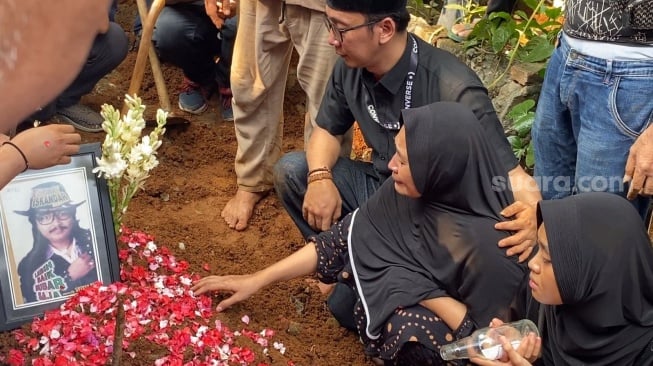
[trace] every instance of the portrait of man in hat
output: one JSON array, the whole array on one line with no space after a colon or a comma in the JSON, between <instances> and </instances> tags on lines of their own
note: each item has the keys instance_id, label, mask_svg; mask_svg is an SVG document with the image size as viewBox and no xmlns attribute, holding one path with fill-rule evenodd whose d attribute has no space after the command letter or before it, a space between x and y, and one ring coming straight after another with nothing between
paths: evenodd
<instances>
[{"instance_id":1,"label":"portrait of man in hat","mask_svg":"<svg viewBox=\"0 0 653 366\"><path fill-rule=\"evenodd\" d=\"M31 190L31 195L28 210L15 210L14 212L27 218L32 226L33 246L24 258L19 261L18 271L23 299L26 303L54 300L69 295L79 288L90 284L98 280L91 231L80 227L76 209L86 201L73 202L62 183L51 181L36 185Z\"/></svg>"}]
</instances>

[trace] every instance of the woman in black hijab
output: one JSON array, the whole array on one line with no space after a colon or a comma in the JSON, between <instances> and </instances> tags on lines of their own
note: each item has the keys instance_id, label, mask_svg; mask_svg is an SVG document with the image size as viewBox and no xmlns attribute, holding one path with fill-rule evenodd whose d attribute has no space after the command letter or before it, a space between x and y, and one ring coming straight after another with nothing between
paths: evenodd
<instances>
[{"instance_id":1,"label":"woman in black hijab","mask_svg":"<svg viewBox=\"0 0 653 366\"><path fill-rule=\"evenodd\" d=\"M323 283L343 282L354 288L358 300L354 309L355 323L369 355L380 358L392 365L440 365L439 346L470 334L477 327L485 327L496 313L503 320L511 320L511 307L527 270L515 256L508 257L496 243L510 233L496 231L493 225L503 220L500 211L513 202L506 171L492 148L485 139L479 121L469 109L457 103L442 102L401 112L404 126L395 139L397 152L389 164L393 174L368 201L329 230L309 239L309 245L287 258L256 274L244 276L213 276L202 279L192 288L198 293L214 290L234 290L234 295L217 306L223 308L245 299L267 284L316 271Z\"/></svg>"},{"instance_id":2,"label":"woman in black hijab","mask_svg":"<svg viewBox=\"0 0 653 366\"><path fill-rule=\"evenodd\" d=\"M618 195L603 193L585 193L558 200L541 201L538 208L538 252L529 263L531 295L544 306L544 329L542 358L544 365L653 365L653 248L638 213L628 201ZM517 353L507 352L512 355L510 365L528 365ZM474 361L482 365L496 365L505 363L482 361Z\"/></svg>"}]
</instances>

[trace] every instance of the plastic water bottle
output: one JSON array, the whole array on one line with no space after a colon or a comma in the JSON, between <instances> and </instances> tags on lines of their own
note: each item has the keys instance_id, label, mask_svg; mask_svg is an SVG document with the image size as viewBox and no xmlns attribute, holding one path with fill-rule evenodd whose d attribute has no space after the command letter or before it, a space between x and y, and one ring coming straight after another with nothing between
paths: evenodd
<instances>
[{"instance_id":1,"label":"plastic water bottle","mask_svg":"<svg viewBox=\"0 0 653 366\"><path fill-rule=\"evenodd\" d=\"M466 359L475 357L493 360L503 357L504 351L501 343L500 336L505 336L515 350L520 344L522 339L530 333L534 333L539 337L539 332L535 324L531 321L527 319L517 321L504 324L498 327L493 328L489 327L477 330L469 336L449 344L443 345L440 349L441 358L445 360Z\"/></svg>"}]
</instances>

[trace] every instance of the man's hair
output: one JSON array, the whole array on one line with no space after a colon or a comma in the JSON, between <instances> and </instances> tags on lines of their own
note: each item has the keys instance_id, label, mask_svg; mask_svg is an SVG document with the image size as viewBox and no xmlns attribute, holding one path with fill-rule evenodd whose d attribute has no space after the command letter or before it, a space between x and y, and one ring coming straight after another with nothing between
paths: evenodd
<instances>
[{"instance_id":1,"label":"man's hair","mask_svg":"<svg viewBox=\"0 0 653 366\"><path fill-rule=\"evenodd\" d=\"M406 30L410 20L410 15L407 9L403 7L403 9L399 11L382 14L373 14L367 15L368 22L379 21L389 16L396 24L396 29L398 32L402 32Z\"/></svg>"}]
</instances>

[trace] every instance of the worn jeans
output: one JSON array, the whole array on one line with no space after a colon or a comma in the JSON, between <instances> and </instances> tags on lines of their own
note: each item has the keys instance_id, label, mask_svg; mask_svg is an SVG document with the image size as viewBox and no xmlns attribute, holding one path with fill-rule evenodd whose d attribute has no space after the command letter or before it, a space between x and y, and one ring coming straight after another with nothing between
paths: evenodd
<instances>
[{"instance_id":1,"label":"worn jeans","mask_svg":"<svg viewBox=\"0 0 653 366\"><path fill-rule=\"evenodd\" d=\"M152 39L158 55L162 60L181 68L185 76L193 82L203 85L210 85L216 82L222 87L230 87L229 77L236 29L237 17L227 19L222 29L218 30L206 14L204 3L200 1L166 6L158 17ZM216 57L219 57L219 63L215 62Z\"/></svg>"},{"instance_id":2,"label":"worn jeans","mask_svg":"<svg viewBox=\"0 0 653 366\"><path fill-rule=\"evenodd\" d=\"M274 187L280 200L302 234L305 238L318 233L311 228L303 217L303 202L307 187L308 166L306 160L305 152L291 152L284 155L277 163L274 168ZM332 169L333 181L338 189L342 200L342 217L353 211L369 198L379 187L385 179L379 177L371 164L346 158L339 158Z\"/></svg>"},{"instance_id":3,"label":"worn jeans","mask_svg":"<svg viewBox=\"0 0 653 366\"><path fill-rule=\"evenodd\" d=\"M622 181L629 149L642 132L653 122L653 60L635 61L619 61L602 59L581 54L571 49L565 39L561 37L548 65L536 112L532 135L535 152L535 177L539 184L544 199L556 199L582 192L605 191L626 195L628 188ZM641 197L632 201L644 218L648 209L649 199Z\"/></svg>"},{"instance_id":4,"label":"worn jeans","mask_svg":"<svg viewBox=\"0 0 653 366\"><path fill-rule=\"evenodd\" d=\"M91 92L97 83L106 75L115 69L126 57L128 50L128 40L127 36L121 27L116 23L111 22L108 31L103 34L99 34L94 41L86 61L76 78L56 99L28 118L28 120L35 120L45 121L53 117L59 109L68 107L78 103L83 96Z\"/></svg>"}]
</instances>

